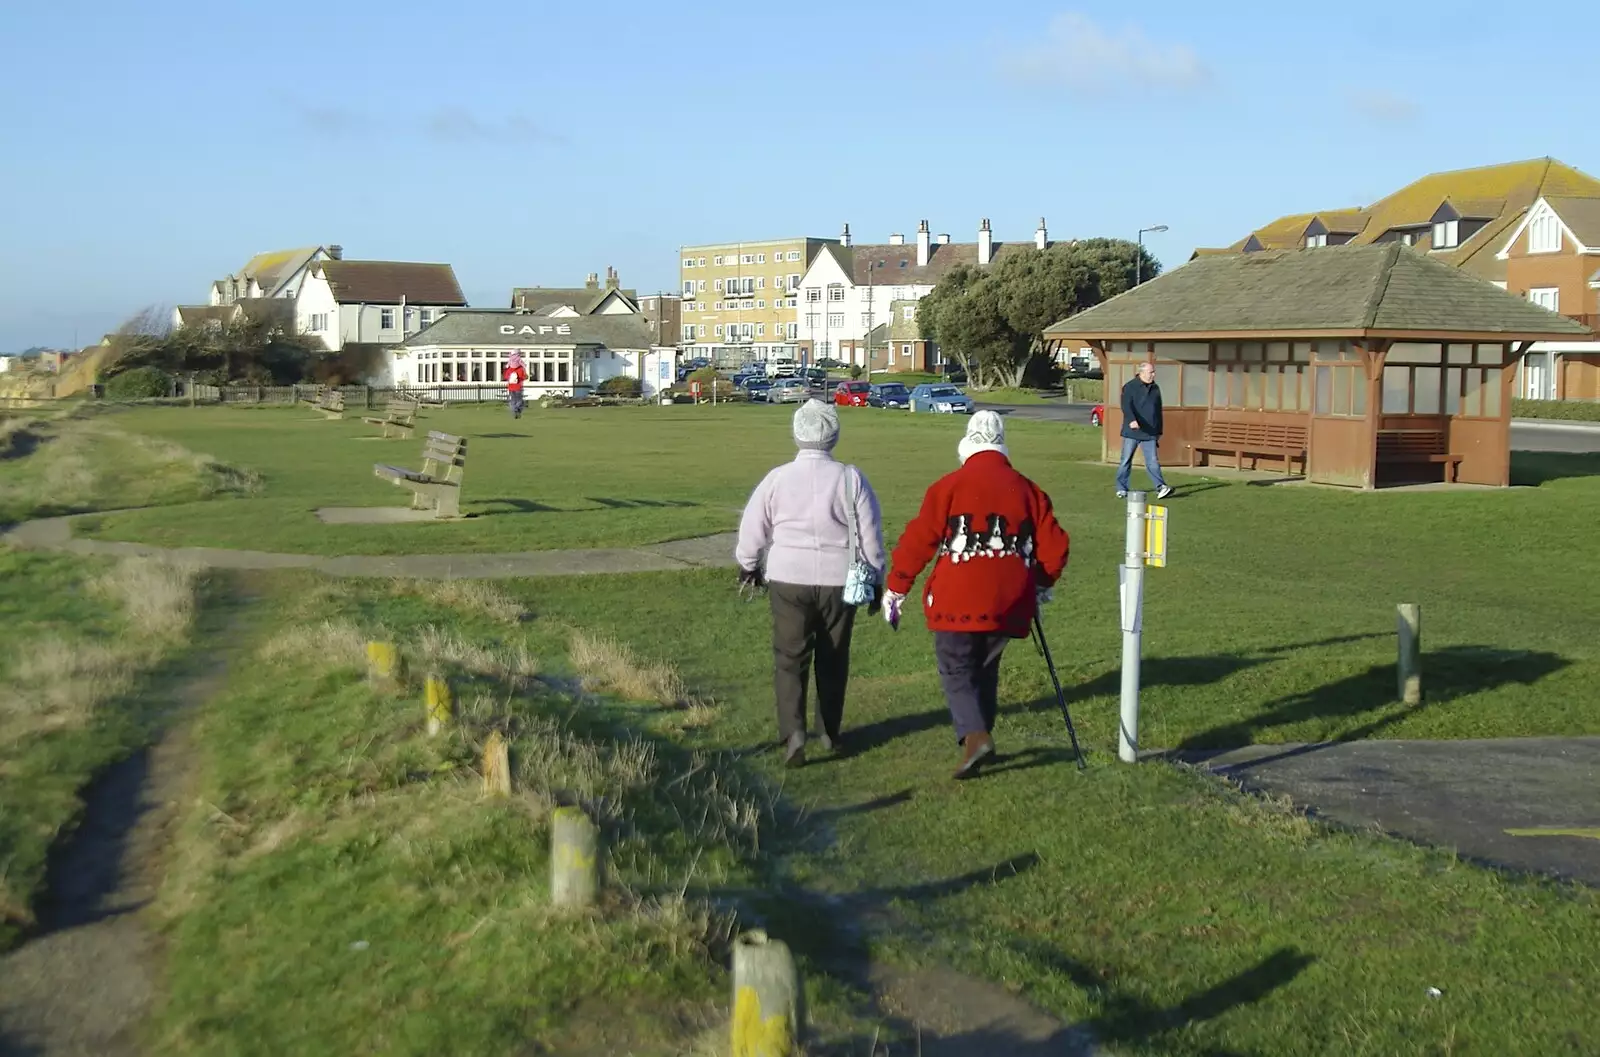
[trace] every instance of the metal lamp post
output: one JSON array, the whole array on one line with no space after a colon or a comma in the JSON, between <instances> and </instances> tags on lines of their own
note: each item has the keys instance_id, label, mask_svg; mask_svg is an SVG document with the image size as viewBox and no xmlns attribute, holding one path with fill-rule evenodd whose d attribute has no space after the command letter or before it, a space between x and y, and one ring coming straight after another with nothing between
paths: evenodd
<instances>
[{"instance_id":1,"label":"metal lamp post","mask_svg":"<svg viewBox=\"0 0 1600 1057\"><path fill-rule=\"evenodd\" d=\"M1168 226L1163 224L1139 229L1138 236L1138 253L1136 257L1136 286L1142 282L1142 238L1144 233L1159 233L1168 231Z\"/></svg>"}]
</instances>

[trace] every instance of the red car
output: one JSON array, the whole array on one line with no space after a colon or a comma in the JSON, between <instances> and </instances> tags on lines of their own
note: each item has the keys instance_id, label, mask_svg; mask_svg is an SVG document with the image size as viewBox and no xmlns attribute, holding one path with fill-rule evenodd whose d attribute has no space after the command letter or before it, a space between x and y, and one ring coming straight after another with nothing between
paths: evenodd
<instances>
[{"instance_id":1,"label":"red car","mask_svg":"<svg viewBox=\"0 0 1600 1057\"><path fill-rule=\"evenodd\" d=\"M1104 412L1104 404L1097 404L1092 408L1090 419L1091 425L1098 427L1103 424Z\"/></svg>"},{"instance_id":2,"label":"red car","mask_svg":"<svg viewBox=\"0 0 1600 1057\"><path fill-rule=\"evenodd\" d=\"M869 382L863 381L847 381L839 384L836 388L834 394L834 401L837 406L867 406L871 387Z\"/></svg>"}]
</instances>

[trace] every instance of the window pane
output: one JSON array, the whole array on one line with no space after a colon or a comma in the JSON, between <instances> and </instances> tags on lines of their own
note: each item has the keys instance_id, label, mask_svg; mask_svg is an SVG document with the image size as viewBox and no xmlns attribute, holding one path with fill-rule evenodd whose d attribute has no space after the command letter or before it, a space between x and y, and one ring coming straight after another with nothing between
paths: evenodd
<instances>
[{"instance_id":1,"label":"window pane","mask_svg":"<svg viewBox=\"0 0 1600 1057\"><path fill-rule=\"evenodd\" d=\"M1351 371L1352 385L1352 415L1364 417L1367 413L1368 380L1364 368Z\"/></svg>"},{"instance_id":2,"label":"window pane","mask_svg":"<svg viewBox=\"0 0 1600 1057\"><path fill-rule=\"evenodd\" d=\"M1472 345L1452 344L1447 347L1447 362L1451 364L1472 364L1473 349Z\"/></svg>"},{"instance_id":3,"label":"window pane","mask_svg":"<svg viewBox=\"0 0 1600 1057\"><path fill-rule=\"evenodd\" d=\"M1436 414L1440 412L1441 404L1441 367L1420 366L1415 368L1414 387L1414 406L1416 414Z\"/></svg>"},{"instance_id":4,"label":"window pane","mask_svg":"<svg viewBox=\"0 0 1600 1057\"><path fill-rule=\"evenodd\" d=\"M1477 363L1484 365L1501 365L1504 361L1504 346L1498 345L1479 344L1477 348Z\"/></svg>"},{"instance_id":5,"label":"window pane","mask_svg":"<svg viewBox=\"0 0 1600 1057\"><path fill-rule=\"evenodd\" d=\"M1455 415L1460 413L1461 399L1462 370L1458 368L1449 368L1445 375L1445 390L1444 409L1447 414Z\"/></svg>"},{"instance_id":6,"label":"window pane","mask_svg":"<svg viewBox=\"0 0 1600 1057\"><path fill-rule=\"evenodd\" d=\"M1336 415L1348 415L1350 411L1350 383L1352 372L1344 369L1337 369L1332 371L1333 379L1333 390L1332 413Z\"/></svg>"},{"instance_id":7,"label":"window pane","mask_svg":"<svg viewBox=\"0 0 1600 1057\"><path fill-rule=\"evenodd\" d=\"M1264 377L1263 408L1267 410L1277 410L1279 406L1279 396L1282 368L1276 365L1268 364Z\"/></svg>"},{"instance_id":8,"label":"window pane","mask_svg":"<svg viewBox=\"0 0 1600 1057\"><path fill-rule=\"evenodd\" d=\"M1231 375L1231 367L1227 364L1220 364L1216 367L1211 402L1213 407L1224 408L1228 405L1228 400Z\"/></svg>"},{"instance_id":9,"label":"window pane","mask_svg":"<svg viewBox=\"0 0 1600 1057\"><path fill-rule=\"evenodd\" d=\"M1235 365L1230 375L1230 386L1229 407L1234 408L1242 408L1246 406L1245 399L1245 374L1242 366Z\"/></svg>"},{"instance_id":10,"label":"window pane","mask_svg":"<svg viewBox=\"0 0 1600 1057\"><path fill-rule=\"evenodd\" d=\"M1209 397L1209 370L1205 364L1186 364L1182 370L1182 386L1181 405L1189 407L1206 407Z\"/></svg>"},{"instance_id":11,"label":"window pane","mask_svg":"<svg viewBox=\"0 0 1600 1057\"><path fill-rule=\"evenodd\" d=\"M1293 358L1296 363L1309 363L1311 347L1309 343L1295 343L1293 347Z\"/></svg>"},{"instance_id":12,"label":"window pane","mask_svg":"<svg viewBox=\"0 0 1600 1057\"><path fill-rule=\"evenodd\" d=\"M1301 366L1300 371L1299 400L1299 406L1302 411L1311 411L1311 391L1312 379L1309 369Z\"/></svg>"},{"instance_id":13,"label":"window pane","mask_svg":"<svg viewBox=\"0 0 1600 1057\"><path fill-rule=\"evenodd\" d=\"M1236 361L1238 358L1238 347L1236 343L1226 342L1217 344L1217 358L1221 361Z\"/></svg>"},{"instance_id":14,"label":"window pane","mask_svg":"<svg viewBox=\"0 0 1600 1057\"><path fill-rule=\"evenodd\" d=\"M1464 394L1461 413L1467 416L1479 416L1482 412L1482 385L1484 372L1479 370L1465 370L1464 375Z\"/></svg>"},{"instance_id":15,"label":"window pane","mask_svg":"<svg viewBox=\"0 0 1600 1057\"><path fill-rule=\"evenodd\" d=\"M1261 365L1256 363L1249 363L1245 367L1246 387L1244 406L1252 410L1260 408L1262 403L1262 389L1263 369Z\"/></svg>"},{"instance_id":16,"label":"window pane","mask_svg":"<svg viewBox=\"0 0 1600 1057\"><path fill-rule=\"evenodd\" d=\"M1483 417L1498 418L1501 414L1501 385L1500 372L1496 370L1482 371L1483 379L1482 393L1483 399Z\"/></svg>"},{"instance_id":17,"label":"window pane","mask_svg":"<svg viewBox=\"0 0 1600 1057\"><path fill-rule=\"evenodd\" d=\"M1162 394L1164 400L1179 400L1181 396L1180 368L1179 364L1157 364L1156 369L1155 380Z\"/></svg>"},{"instance_id":18,"label":"window pane","mask_svg":"<svg viewBox=\"0 0 1600 1057\"><path fill-rule=\"evenodd\" d=\"M1288 343L1270 343L1267 347L1267 357L1269 361L1282 362L1288 361L1290 357L1290 348Z\"/></svg>"},{"instance_id":19,"label":"window pane","mask_svg":"<svg viewBox=\"0 0 1600 1057\"><path fill-rule=\"evenodd\" d=\"M1317 367L1316 372L1316 413L1320 415L1329 414L1331 409L1331 369L1326 367Z\"/></svg>"},{"instance_id":20,"label":"window pane","mask_svg":"<svg viewBox=\"0 0 1600 1057\"><path fill-rule=\"evenodd\" d=\"M1246 361L1253 362L1261 362L1265 357L1264 346L1259 343L1246 343L1241 346L1241 358Z\"/></svg>"},{"instance_id":21,"label":"window pane","mask_svg":"<svg viewBox=\"0 0 1600 1057\"><path fill-rule=\"evenodd\" d=\"M1401 415L1409 413L1410 388L1410 368L1403 366L1385 366L1383 380L1382 413L1388 415Z\"/></svg>"},{"instance_id":22,"label":"window pane","mask_svg":"<svg viewBox=\"0 0 1600 1057\"><path fill-rule=\"evenodd\" d=\"M1282 409L1288 411L1301 410L1299 395L1299 382L1300 368L1296 366L1288 366L1283 369L1282 399L1281 404Z\"/></svg>"}]
</instances>

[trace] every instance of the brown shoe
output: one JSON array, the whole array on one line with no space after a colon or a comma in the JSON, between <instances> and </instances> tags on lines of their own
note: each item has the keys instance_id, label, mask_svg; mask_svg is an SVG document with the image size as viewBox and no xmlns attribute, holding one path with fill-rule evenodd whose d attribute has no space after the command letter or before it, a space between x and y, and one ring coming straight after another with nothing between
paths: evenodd
<instances>
[{"instance_id":1,"label":"brown shoe","mask_svg":"<svg viewBox=\"0 0 1600 1057\"><path fill-rule=\"evenodd\" d=\"M803 767L806 761L805 757L806 735L803 731L798 731L787 739L785 746L784 763L786 767L794 768Z\"/></svg>"},{"instance_id":2,"label":"brown shoe","mask_svg":"<svg viewBox=\"0 0 1600 1057\"><path fill-rule=\"evenodd\" d=\"M963 760L953 776L957 781L976 777L983 762L993 756L995 750L992 738L988 733L972 733L965 738Z\"/></svg>"}]
</instances>

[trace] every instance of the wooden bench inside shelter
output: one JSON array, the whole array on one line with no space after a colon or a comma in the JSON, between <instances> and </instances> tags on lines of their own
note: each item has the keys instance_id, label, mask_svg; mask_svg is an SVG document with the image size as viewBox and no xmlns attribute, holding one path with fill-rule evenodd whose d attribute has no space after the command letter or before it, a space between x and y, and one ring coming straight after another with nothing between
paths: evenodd
<instances>
[{"instance_id":1,"label":"wooden bench inside shelter","mask_svg":"<svg viewBox=\"0 0 1600 1057\"><path fill-rule=\"evenodd\" d=\"M1246 457L1251 457L1251 469L1259 457L1281 458L1285 475L1291 473L1293 460L1299 459L1303 473L1306 467L1308 432L1307 426L1290 422L1274 423L1214 413L1205 423L1201 441L1191 446L1189 465L1195 467L1201 454L1226 454L1234 456L1237 468L1244 470Z\"/></svg>"},{"instance_id":2,"label":"wooden bench inside shelter","mask_svg":"<svg viewBox=\"0 0 1600 1057\"><path fill-rule=\"evenodd\" d=\"M319 412L327 419L342 419L345 411L345 399L342 390L335 387L324 386L319 391L315 399L302 398L300 402Z\"/></svg>"},{"instance_id":3,"label":"wooden bench inside shelter","mask_svg":"<svg viewBox=\"0 0 1600 1057\"><path fill-rule=\"evenodd\" d=\"M1379 468L1391 466L1415 466L1439 464L1443 466L1445 483L1454 483L1457 470L1462 459L1461 455L1448 453L1444 431L1435 429L1384 429L1377 432L1377 461Z\"/></svg>"},{"instance_id":4,"label":"wooden bench inside shelter","mask_svg":"<svg viewBox=\"0 0 1600 1057\"><path fill-rule=\"evenodd\" d=\"M431 509L436 519L460 518L459 496L464 475L467 442L465 438L437 431L430 431L424 443L421 470L413 470L382 464L374 464L375 476L412 490L412 509Z\"/></svg>"},{"instance_id":5,"label":"wooden bench inside shelter","mask_svg":"<svg viewBox=\"0 0 1600 1057\"><path fill-rule=\"evenodd\" d=\"M384 438L390 437L392 429L395 436L403 439L411 436L415 426L415 421L420 409L420 401L408 398L394 398L389 401L381 417L363 417L363 423L381 427Z\"/></svg>"}]
</instances>

